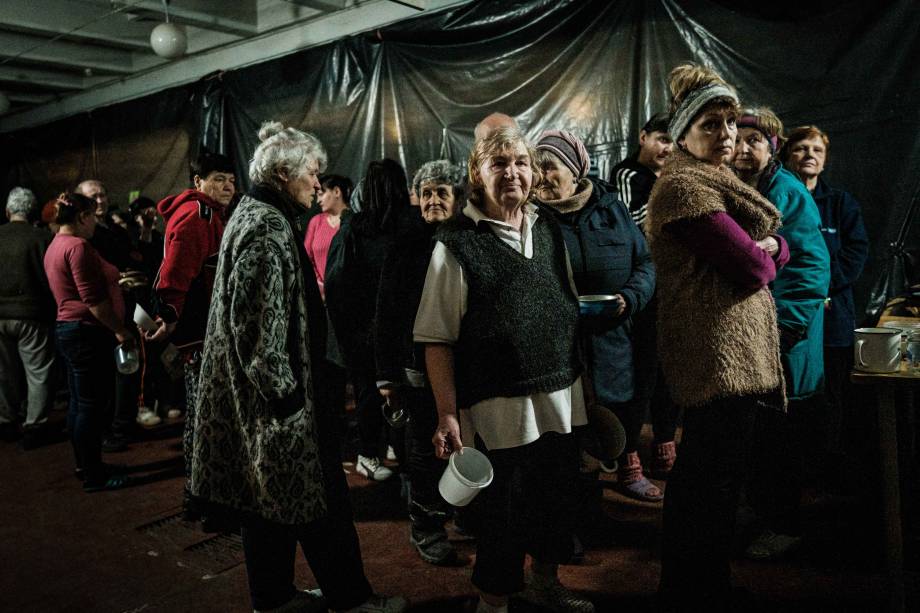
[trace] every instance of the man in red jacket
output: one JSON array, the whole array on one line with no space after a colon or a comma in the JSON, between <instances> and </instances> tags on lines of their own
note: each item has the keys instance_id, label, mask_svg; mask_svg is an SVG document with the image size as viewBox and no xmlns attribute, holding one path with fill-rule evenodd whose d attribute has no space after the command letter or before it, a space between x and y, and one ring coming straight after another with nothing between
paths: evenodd
<instances>
[{"instance_id":1,"label":"man in red jacket","mask_svg":"<svg viewBox=\"0 0 920 613\"><path fill-rule=\"evenodd\" d=\"M189 477L200 360L217 263L218 253L228 207L235 193L235 178L233 164L226 156L204 152L192 165L190 173L194 188L164 199L156 206L165 223L164 257L155 282L158 330L147 337L152 341L169 339L179 351L184 364L187 414L183 442L187 477ZM196 513L189 507L190 498L187 480L184 506L188 519L196 519Z\"/></svg>"}]
</instances>

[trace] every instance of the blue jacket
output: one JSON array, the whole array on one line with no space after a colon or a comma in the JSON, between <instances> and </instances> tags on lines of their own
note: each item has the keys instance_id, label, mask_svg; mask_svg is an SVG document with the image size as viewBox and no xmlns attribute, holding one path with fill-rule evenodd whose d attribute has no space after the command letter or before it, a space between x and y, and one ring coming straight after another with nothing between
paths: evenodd
<instances>
[{"instance_id":1,"label":"blue jacket","mask_svg":"<svg viewBox=\"0 0 920 613\"><path fill-rule=\"evenodd\" d=\"M655 272L645 238L632 219L626 207L617 197L613 187L605 182L592 179L592 194L587 204L578 212L566 214L554 213L562 229L579 295L594 294L623 294L628 306L623 315L611 321L591 322L584 327L585 345L597 400L602 406L632 400L634 374L631 335L632 316L645 307L654 293Z\"/></svg>"},{"instance_id":2,"label":"blue jacket","mask_svg":"<svg viewBox=\"0 0 920 613\"><path fill-rule=\"evenodd\" d=\"M791 259L778 273L772 285L772 292L777 308L777 320L782 339L797 338L797 342L782 342L782 359L786 373L787 396L792 400L809 397L822 388L824 375L823 350L824 302L830 282L830 258L820 231L821 222L817 207L811 195L800 180L785 168L779 167L765 185L759 186L760 192L777 207L782 215L782 226L778 233L787 241Z\"/></svg>"},{"instance_id":3,"label":"blue jacket","mask_svg":"<svg viewBox=\"0 0 920 613\"><path fill-rule=\"evenodd\" d=\"M845 347L853 345L853 331L856 326L855 309L852 286L861 273L868 256L869 241L863 222L860 205L852 195L845 191L829 187L820 177L812 194L817 205L821 220L821 231L830 256L831 278L829 293L831 300L830 309L825 312L824 345L831 347Z\"/></svg>"}]
</instances>

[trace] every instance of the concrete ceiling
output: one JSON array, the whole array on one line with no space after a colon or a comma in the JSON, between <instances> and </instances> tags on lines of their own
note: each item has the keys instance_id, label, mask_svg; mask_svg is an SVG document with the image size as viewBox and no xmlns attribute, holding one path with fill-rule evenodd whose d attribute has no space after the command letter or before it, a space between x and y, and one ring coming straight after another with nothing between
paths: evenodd
<instances>
[{"instance_id":1,"label":"concrete ceiling","mask_svg":"<svg viewBox=\"0 0 920 613\"><path fill-rule=\"evenodd\" d=\"M152 29L164 20L164 0L0 0L0 90L11 102L10 110L0 118L0 133L41 124L192 81L218 70L239 68L429 12L467 3L470 0L172 0L169 4L170 21L184 26L188 36L188 51L184 57L169 61L154 55L149 43Z\"/></svg>"}]
</instances>

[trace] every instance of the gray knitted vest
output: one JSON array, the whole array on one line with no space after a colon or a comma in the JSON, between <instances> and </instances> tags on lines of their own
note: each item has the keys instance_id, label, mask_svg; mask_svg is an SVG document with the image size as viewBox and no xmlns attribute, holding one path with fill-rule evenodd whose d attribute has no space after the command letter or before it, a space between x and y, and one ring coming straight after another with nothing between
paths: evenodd
<instances>
[{"instance_id":1,"label":"gray knitted vest","mask_svg":"<svg viewBox=\"0 0 920 613\"><path fill-rule=\"evenodd\" d=\"M582 368L577 349L578 302L571 292L566 272L564 242L561 232L547 214L542 214L533 226L533 258L529 260L505 244L483 223L478 226L464 215L443 223L436 236L450 251L462 267L468 287L467 313L463 317L459 339L454 347L455 377L458 406L465 409L487 398L520 396L563 389L574 383Z\"/></svg>"}]
</instances>

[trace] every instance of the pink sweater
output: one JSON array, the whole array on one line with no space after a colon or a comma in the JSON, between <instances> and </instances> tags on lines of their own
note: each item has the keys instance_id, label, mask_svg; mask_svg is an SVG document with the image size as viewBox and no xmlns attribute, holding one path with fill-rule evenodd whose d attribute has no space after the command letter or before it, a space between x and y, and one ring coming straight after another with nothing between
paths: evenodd
<instances>
[{"instance_id":1,"label":"pink sweater","mask_svg":"<svg viewBox=\"0 0 920 613\"><path fill-rule=\"evenodd\" d=\"M321 293L324 298L324 282L327 259L330 245L339 228L330 226L328 222L329 213L322 213L313 217L309 222L304 243L306 251L313 265L314 273Z\"/></svg>"},{"instance_id":2,"label":"pink sweater","mask_svg":"<svg viewBox=\"0 0 920 613\"><path fill-rule=\"evenodd\" d=\"M101 324L90 312L89 307L98 305L108 298L111 302L116 315L120 320L124 319L125 311L124 300L118 284L119 273L116 268L101 258L95 249L85 239L58 233L47 249L44 259L44 267L52 293L57 305L57 321L78 321L95 325Z\"/></svg>"}]
</instances>

